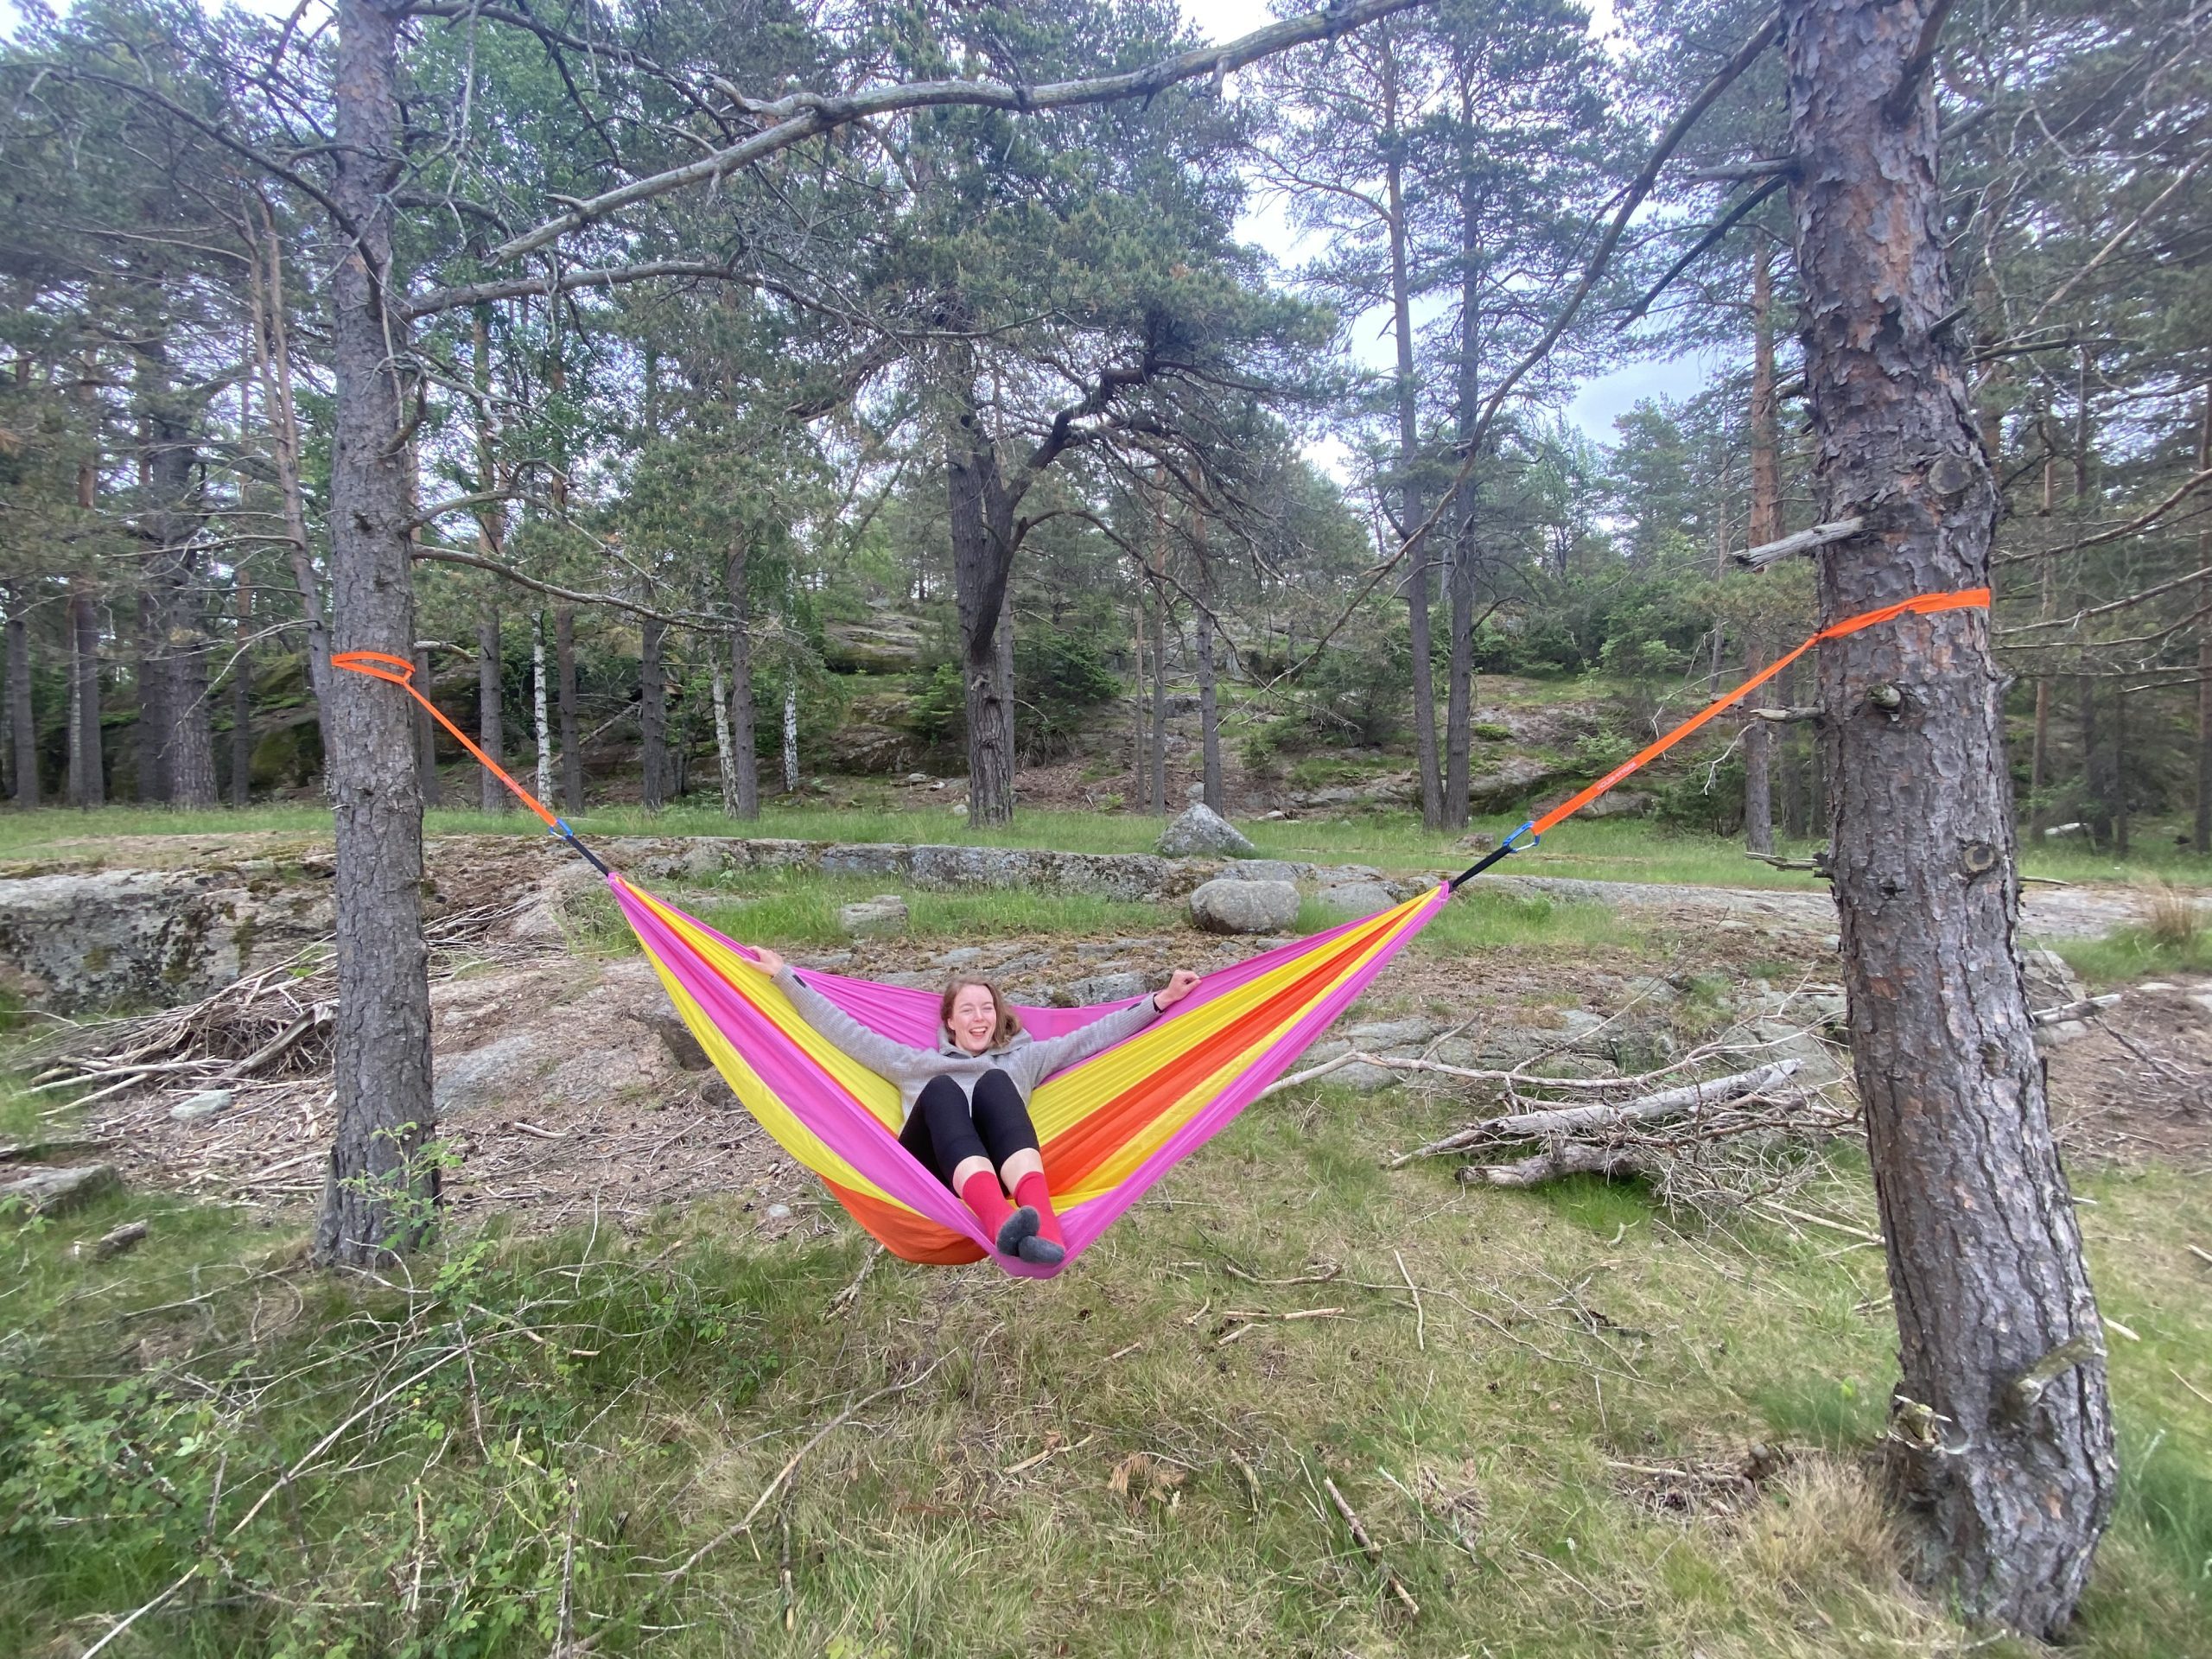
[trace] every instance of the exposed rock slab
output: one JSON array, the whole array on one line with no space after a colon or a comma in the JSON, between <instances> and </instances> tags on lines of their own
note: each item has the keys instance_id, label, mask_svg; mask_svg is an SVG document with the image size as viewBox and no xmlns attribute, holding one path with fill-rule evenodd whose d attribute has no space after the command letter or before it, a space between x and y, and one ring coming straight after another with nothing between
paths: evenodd
<instances>
[{"instance_id":1,"label":"exposed rock slab","mask_svg":"<svg viewBox=\"0 0 2212 1659\"><path fill-rule=\"evenodd\" d=\"M0 1211L21 1205L35 1214L54 1214L79 1206L120 1187L120 1180L114 1165L103 1163L87 1166L35 1169L0 1183Z\"/></svg>"}]
</instances>

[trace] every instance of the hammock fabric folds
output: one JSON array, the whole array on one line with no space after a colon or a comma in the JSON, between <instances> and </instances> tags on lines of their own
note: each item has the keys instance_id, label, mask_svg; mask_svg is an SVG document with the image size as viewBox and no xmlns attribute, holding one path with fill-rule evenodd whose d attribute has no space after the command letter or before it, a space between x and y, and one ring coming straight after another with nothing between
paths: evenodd
<instances>
[{"instance_id":1,"label":"hammock fabric folds","mask_svg":"<svg viewBox=\"0 0 2212 1659\"><path fill-rule=\"evenodd\" d=\"M1450 899L1441 885L1389 910L1274 950L1205 977L1185 1000L1135 1036L1045 1081L1029 1103L1071 1261L1179 1160L1205 1143L1281 1075ZM896 1087L846 1057L809 1026L743 947L613 875L608 884L677 1009L743 1105L791 1157L818 1177L861 1226L902 1259L948 1265L985 1257L988 1241L968 1208L899 1144L899 1106ZM862 1023L893 1039L927 1048L938 1040L938 997L931 992L809 972L807 982ZM1040 1038L1059 1035L1123 1004L1068 1009L1020 1007L1026 1027ZM1060 1270L992 1255L1008 1274L1044 1278Z\"/></svg>"}]
</instances>

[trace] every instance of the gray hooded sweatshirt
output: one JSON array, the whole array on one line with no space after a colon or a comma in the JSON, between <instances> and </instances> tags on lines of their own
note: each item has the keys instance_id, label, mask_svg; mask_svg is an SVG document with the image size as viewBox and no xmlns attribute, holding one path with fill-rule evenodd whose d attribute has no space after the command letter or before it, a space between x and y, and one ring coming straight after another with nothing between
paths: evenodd
<instances>
[{"instance_id":1,"label":"gray hooded sweatshirt","mask_svg":"<svg viewBox=\"0 0 2212 1659\"><path fill-rule=\"evenodd\" d=\"M1153 995L1056 1038L1038 1041L1025 1032L978 1056L961 1049L940 1024L938 1046L933 1051L907 1046L869 1029L802 981L787 963L774 979L809 1024L849 1058L899 1086L902 1122L910 1118L921 1090L936 1077L951 1077L972 1103L975 1082L991 1069L1005 1071L1027 1103L1035 1087L1053 1073L1090 1057L1141 1030L1160 1015Z\"/></svg>"}]
</instances>

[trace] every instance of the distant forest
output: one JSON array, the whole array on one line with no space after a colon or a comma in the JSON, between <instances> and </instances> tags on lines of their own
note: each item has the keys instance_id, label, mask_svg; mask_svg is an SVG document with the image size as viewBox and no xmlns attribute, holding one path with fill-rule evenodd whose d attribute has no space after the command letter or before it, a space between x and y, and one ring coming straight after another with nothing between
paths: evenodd
<instances>
[{"instance_id":1,"label":"distant forest","mask_svg":"<svg viewBox=\"0 0 2212 1659\"><path fill-rule=\"evenodd\" d=\"M923 629L905 719L968 766L979 817L1010 815L1012 768L1052 756L1109 696L1215 684L1265 714L1270 744L1386 746L1414 755L1429 823L1464 824L1479 677L1600 675L1662 728L1814 626L1812 562L1736 556L1814 527L1801 288L1793 260L1783 60L1769 53L1733 77L1650 181L1638 177L1664 127L1759 25L1745 4L1639 4L1606 41L1571 0L1359 8L1370 26L1108 102L903 107L791 138L810 107L774 90L992 76L1029 88L1118 75L1204 45L1172 5L418 8L399 30L387 193L393 307L409 334L367 370L344 361L329 307L350 266L327 169L347 70L320 16L100 0L56 14L34 5L0 54L0 600L6 606L5 788L16 802L230 802L319 787L328 727L333 473L346 377L383 375L399 413L417 657L443 708L573 809L590 744L628 744L648 805L720 784L733 814L817 768L849 691L830 630L898 610ZM2122 852L2146 830L2212 851L2212 226L2204 16L2183 4L2030 1L1955 17L1936 55L1955 338L2004 502L1994 569L2017 800L2030 830L2063 825ZM1731 796L1713 828L1822 833L1808 680L1795 670L1762 698L1777 718L1723 724ZM1694 398L1639 404L1598 445L1562 417L1578 385L1625 362L1694 353L1715 369ZM1283 214L1299 256L1274 261L1239 235L1251 212Z\"/></svg>"}]
</instances>

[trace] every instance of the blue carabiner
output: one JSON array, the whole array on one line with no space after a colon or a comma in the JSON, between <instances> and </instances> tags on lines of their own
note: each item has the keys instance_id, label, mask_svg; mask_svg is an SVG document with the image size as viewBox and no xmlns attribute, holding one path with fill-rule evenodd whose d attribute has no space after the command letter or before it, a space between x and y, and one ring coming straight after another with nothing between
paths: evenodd
<instances>
[{"instance_id":1,"label":"blue carabiner","mask_svg":"<svg viewBox=\"0 0 2212 1659\"><path fill-rule=\"evenodd\" d=\"M1532 849L1540 844L1541 836L1535 832L1532 821L1526 821L1509 834L1502 844L1506 850L1516 853ZM1523 843L1517 839L1525 834L1529 839Z\"/></svg>"}]
</instances>

